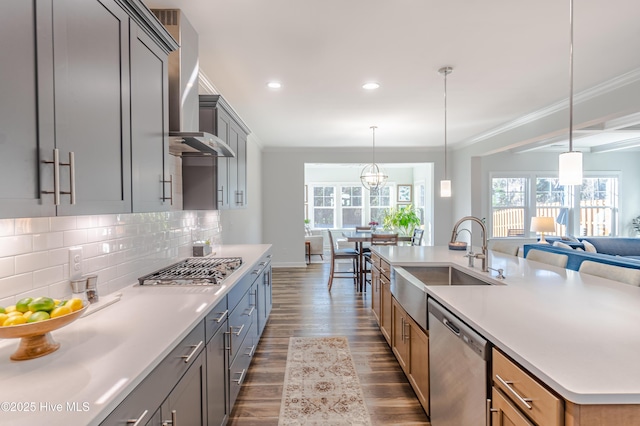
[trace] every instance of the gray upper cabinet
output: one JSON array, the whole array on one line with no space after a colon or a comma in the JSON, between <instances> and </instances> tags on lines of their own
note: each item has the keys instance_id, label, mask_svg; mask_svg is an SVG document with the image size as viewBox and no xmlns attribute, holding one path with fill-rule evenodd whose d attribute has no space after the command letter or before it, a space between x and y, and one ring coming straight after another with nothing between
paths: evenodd
<instances>
[{"instance_id":1,"label":"gray upper cabinet","mask_svg":"<svg viewBox=\"0 0 640 426\"><path fill-rule=\"evenodd\" d=\"M50 9L36 9L36 1L14 0L4 0L0 4L0 54L4 58L0 63L0 146L0 217L47 216L55 215L55 208L49 196L41 194L41 187L53 188L52 175L40 176L39 169L40 153L46 153L50 158L54 147L52 123L53 109L38 111L39 105L37 101L39 92L38 72L45 73L47 68L51 71L51 44L40 43L39 37L47 40L47 15L50 23ZM40 95L43 100L47 95L47 103L51 104L52 100L50 91ZM43 25L36 34L36 21L43 21ZM46 128L39 126L39 120L48 123ZM43 198L48 198L47 203L43 203ZM42 70L35 67L38 62Z\"/></svg>"},{"instance_id":2,"label":"gray upper cabinet","mask_svg":"<svg viewBox=\"0 0 640 426\"><path fill-rule=\"evenodd\" d=\"M148 35L136 25L132 23L131 30L131 94L132 176L133 212L161 211L170 209L173 189L172 178L167 172L168 151L167 130L168 119L167 106L168 81L167 76L167 53L154 43Z\"/></svg>"},{"instance_id":3,"label":"gray upper cabinet","mask_svg":"<svg viewBox=\"0 0 640 426\"><path fill-rule=\"evenodd\" d=\"M200 95L200 130L214 134L227 143L236 154L236 157L218 157L217 165L218 209L233 209L246 207L246 203L247 137L250 131L228 103L219 95Z\"/></svg>"},{"instance_id":4,"label":"gray upper cabinet","mask_svg":"<svg viewBox=\"0 0 640 426\"><path fill-rule=\"evenodd\" d=\"M178 45L140 0L3 0L0 4L0 53L6 60L1 62L0 101L0 176L4 180L0 190L0 214L1 218L155 211L166 209L169 186L162 183L166 178L166 55Z\"/></svg>"}]
</instances>

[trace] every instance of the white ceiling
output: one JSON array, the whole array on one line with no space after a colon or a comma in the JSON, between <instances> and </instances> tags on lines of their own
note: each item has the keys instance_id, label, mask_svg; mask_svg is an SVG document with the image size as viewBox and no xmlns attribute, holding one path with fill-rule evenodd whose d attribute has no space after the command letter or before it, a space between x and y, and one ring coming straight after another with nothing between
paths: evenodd
<instances>
[{"instance_id":1,"label":"white ceiling","mask_svg":"<svg viewBox=\"0 0 640 426\"><path fill-rule=\"evenodd\" d=\"M454 67L447 79L447 133L449 145L459 144L510 121L566 99L569 93L569 1L459 0L449 1L405 0L147 0L149 8L180 8L200 35L200 69L240 115L258 139L265 147L371 147L371 125L376 125L376 147L439 147L444 141L443 77L436 71L445 65ZM640 0L574 0L574 94L640 68ZM367 81L377 81L382 85L377 91L365 91L360 86ZM266 88L267 81L278 80L284 85L279 91ZM611 139L589 142L589 148L611 142ZM621 134L615 129L608 129L608 134Z\"/></svg>"}]
</instances>

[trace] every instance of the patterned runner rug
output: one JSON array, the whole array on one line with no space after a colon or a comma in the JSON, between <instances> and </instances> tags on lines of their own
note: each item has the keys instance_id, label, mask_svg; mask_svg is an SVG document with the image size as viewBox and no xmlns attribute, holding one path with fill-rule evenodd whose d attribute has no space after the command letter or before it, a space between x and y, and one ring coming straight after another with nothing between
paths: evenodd
<instances>
[{"instance_id":1,"label":"patterned runner rug","mask_svg":"<svg viewBox=\"0 0 640 426\"><path fill-rule=\"evenodd\" d=\"M346 337L290 337L282 401L278 425L371 425L369 416Z\"/></svg>"}]
</instances>

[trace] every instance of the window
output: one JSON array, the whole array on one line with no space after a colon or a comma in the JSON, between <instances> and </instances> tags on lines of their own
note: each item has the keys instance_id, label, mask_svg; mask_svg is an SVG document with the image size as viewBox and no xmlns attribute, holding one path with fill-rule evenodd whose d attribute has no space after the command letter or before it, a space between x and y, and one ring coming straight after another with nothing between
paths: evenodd
<instances>
[{"instance_id":1,"label":"window","mask_svg":"<svg viewBox=\"0 0 640 426\"><path fill-rule=\"evenodd\" d=\"M383 220L386 210L392 206L391 186L385 186L376 190L371 190L369 193L370 217L370 221L378 222L381 226L383 224Z\"/></svg>"},{"instance_id":2,"label":"window","mask_svg":"<svg viewBox=\"0 0 640 426\"><path fill-rule=\"evenodd\" d=\"M342 223L343 228L359 226L363 223L363 186L343 186L341 189Z\"/></svg>"},{"instance_id":3,"label":"window","mask_svg":"<svg viewBox=\"0 0 640 426\"><path fill-rule=\"evenodd\" d=\"M331 186L318 186L313 188L313 207L312 211L313 217L312 222L314 228L331 228L335 227L335 187Z\"/></svg>"},{"instance_id":4,"label":"window","mask_svg":"<svg viewBox=\"0 0 640 426\"><path fill-rule=\"evenodd\" d=\"M525 236L525 215L527 203L527 193L528 179L523 177L500 177L491 179L492 221L492 237Z\"/></svg>"},{"instance_id":5,"label":"window","mask_svg":"<svg viewBox=\"0 0 640 426\"><path fill-rule=\"evenodd\" d=\"M582 236L602 236L617 235L618 176L589 176L584 178L581 186L562 186L556 177L538 176L534 173L517 176L491 176L491 237L533 237L529 231L530 218L536 216L554 217L557 230L549 235L561 235L574 234Z\"/></svg>"}]
</instances>

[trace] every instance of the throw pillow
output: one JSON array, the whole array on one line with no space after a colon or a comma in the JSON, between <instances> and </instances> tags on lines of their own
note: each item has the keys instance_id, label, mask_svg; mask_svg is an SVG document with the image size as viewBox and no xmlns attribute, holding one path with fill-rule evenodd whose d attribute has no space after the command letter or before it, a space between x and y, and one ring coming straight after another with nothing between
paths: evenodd
<instances>
[{"instance_id":1,"label":"throw pillow","mask_svg":"<svg viewBox=\"0 0 640 426\"><path fill-rule=\"evenodd\" d=\"M579 241L575 236L571 235L567 235L566 238L567 236L568 241L575 242L579 242Z\"/></svg>"},{"instance_id":2,"label":"throw pillow","mask_svg":"<svg viewBox=\"0 0 640 426\"><path fill-rule=\"evenodd\" d=\"M584 247L585 252L596 253L597 253L595 246L588 241L587 240L583 240L581 241Z\"/></svg>"},{"instance_id":3,"label":"throw pillow","mask_svg":"<svg viewBox=\"0 0 640 426\"><path fill-rule=\"evenodd\" d=\"M572 247L566 244L559 241L557 241L553 243L554 248L555 247L558 247L568 249L572 249Z\"/></svg>"}]
</instances>

